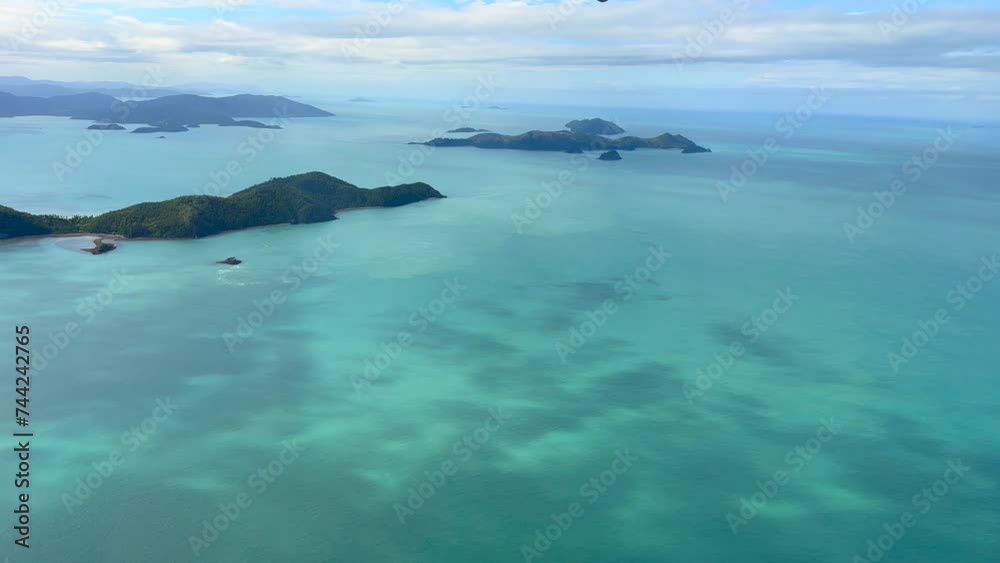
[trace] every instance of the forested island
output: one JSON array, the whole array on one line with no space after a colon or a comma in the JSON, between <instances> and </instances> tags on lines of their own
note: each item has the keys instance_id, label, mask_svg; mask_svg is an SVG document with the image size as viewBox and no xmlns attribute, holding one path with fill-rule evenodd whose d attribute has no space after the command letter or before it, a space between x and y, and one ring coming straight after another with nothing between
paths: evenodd
<instances>
[{"instance_id":1,"label":"forested island","mask_svg":"<svg viewBox=\"0 0 1000 563\"><path fill-rule=\"evenodd\" d=\"M95 216L62 217L53 215L32 215L0 205L0 238L91 233L129 238L199 238L226 232L268 225L314 223L335 220L337 210L368 207L394 207L445 196L424 182L365 189L321 172L311 172L282 178L274 178L226 197L204 196L185 196L161 202L144 203Z\"/></svg>"},{"instance_id":2,"label":"forested island","mask_svg":"<svg viewBox=\"0 0 1000 563\"><path fill-rule=\"evenodd\" d=\"M537 151L557 151L577 153L587 150L633 150L639 148L664 149L679 149L684 154L712 152L710 150L697 144L683 136L668 133L652 138L642 138L633 136L614 138L608 138L600 135L579 133L568 131L539 131L535 130L517 135L505 135L494 133L480 133L467 138L436 138L426 142L409 143L441 147L461 147L468 146L486 149L507 149Z\"/></svg>"},{"instance_id":3,"label":"forested island","mask_svg":"<svg viewBox=\"0 0 1000 563\"><path fill-rule=\"evenodd\" d=\"M575 133L579 133L597 135L613 135L624 134L626 131L613 122L598 118L577 120L570 121L566 125L567 129Z\"/></svg>"}]
</instances>

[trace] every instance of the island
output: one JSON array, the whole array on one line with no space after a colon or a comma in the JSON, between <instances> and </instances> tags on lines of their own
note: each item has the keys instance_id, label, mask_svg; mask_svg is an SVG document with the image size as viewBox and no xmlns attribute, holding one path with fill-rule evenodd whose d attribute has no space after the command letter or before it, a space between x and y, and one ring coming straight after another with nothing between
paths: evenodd
<instances>
[{"instance_id":1,"label":"island","mask_svg":"<svg viewBox=\"0 0 1000 563\"><path fill-rule=\"evenodd\" d=\"M105 237L164 239L185 239L205 237L222 233L270 225L315 223L335 220L337 210L371 207L396 207L445 196L424 182L365 189L321 172L310 172L304 174L272 179L225 197L199 195L185 196L161 202L143 203L95 216L64 217L53 215L35 215L0 206L0 230L9 238L50 235L89 234Z\"/></svg>"},{"instance_id":2,"label":"island","mask_svg":"<svg viewBox=\"0 0 1000 563\"><path fill-rule=\"evenodd\" d=\"M372 103L376 102L376 100L370 98L362 97L354 97L347 101L351 102Z\"/></svg>"},{"instance_id":3,"label":"island","mask_svg":"<svg viewBox=\"0 0 1000 563\"><path fill-rule=\"evenodd\" d=\"M132 133L143 134L171 132L183 132L188 131L187 127L181 125L163 124L162 125L139 127L130 132Z\"/></svg>"},{"instance_id":4,"label":"island","mask_svg":"<svg viewBox=\"0 0 1000 563\"><path fill-rule=\"evenodd\" d=\"M539 131L535 130L517 135L503 135L495 133L481 133L465 138L437 138L424 142L412 142L411 144L439 147L473 147L487 149L505 149L539 151L556 151L578 153L587 150L632 150L640 148L663 149L678 149L685 154L712 152L710 150L697 144L683 136L668 133L652 138L642 138L633 136L614 138L564 131Z\"/></svg>"},{"instance_id":5,"label":"island","mask_svg":"<svg viewBox=\"0 0 1000 563\"><path fill-rule=\"evenodd\" d=\"M566 124L566 128L575 133L595 135L613 135L624 134L626 131L613 122L597 118L592 119L574 120Z\"/></svg>"},{"instance_id":6,"label":"island","mask_svg":"<svg viewBox=\"0 0 1000 563\"><path fill-rule=\"evenodd\" d=\"M114 123L94 123L87 128L90 130L126 130L126 128L118 124Z\"/></svg>"},{"instance_id":7,"label":"island","mask_svg":"<svg viewBox=\"0 0 1000 563\"><path fill-rule=\"evenodd\" d=\"M490 106L486 109L497 110L505 110L509 108L499 106L497 105L493 105L491 106Z\"/></svg>"},{"instance_id":8,"label":"island","mask_svg":"<svg viewBox=\"0 0 1000 563\"><path fill-rule=\"evenodd\" d=\"M86 249L82 249L83 251L94 255L98 255L106 253L114 250L118 247L116 245L109 243L105 243L102 238L96 238L94 241L94 248Z\"/></svg>"},{"instance_id":9,"label":"island","mask_svg":"<svg viewBox=\"0 0 1000 563\"><path fill-rule=\"evenodd\" d=\"M468 127L459 128L447 131L447 133L472 133L487 132L491 131L484 129L479 129Z\"/></svg>"},{"instance_id":10,"label":"island","mask_svg":"<svg viewBox=\"0 0 1000 563\"><path fill-rule=\"evenodd\" d=\"M615 150L611 150L601 154L598 158L598 160L607 161L613 161L622 160L621 155Z\"/></svg>"},{"instance_id":11,"label":"island","mask_svg":"<svg viewBox=\"0 0 1000 563\"><path fill-rule=\"evenodd\" d=\"M235 257L229 257L224 260L216 262L217 264L234 265L239 265L243 261Z\"/></svg>"},{"instance_id":12,"label":"island","mask_svg":"<svg viewBox=\"0 0 1000 563\"><path fill-rule=\"evenodd\" d=\"M99 124L109 123L146 125L155 127L167 124L176 128L175 133L188 129L183 125L197 125L212 124L233 126L264 127L261 123L254 121L237 121L236 118L269 118L277 120L300 117L327 117L335 115L319 108L283 97L245 94L223 97L211 97L188 94L173 95L144 100L120 100L111 96L94 92L56 96L45 98L13 95L0 91L0 115L23 116L61 116L84 120L91 120Z\"/></svg>"},{"instance_id":13,"label":"island","mask_svg":"<svg viewBox=\"0 0 1000 563\"><path fill-rule=\"evenodd\" d=\"M282 127L277 125L269 125L253 120L231 120L233 121L217 124L220 126L226 127L233 126L239 126L255 128L274 129L282 129Z\"/></svg>"}]
</instances>

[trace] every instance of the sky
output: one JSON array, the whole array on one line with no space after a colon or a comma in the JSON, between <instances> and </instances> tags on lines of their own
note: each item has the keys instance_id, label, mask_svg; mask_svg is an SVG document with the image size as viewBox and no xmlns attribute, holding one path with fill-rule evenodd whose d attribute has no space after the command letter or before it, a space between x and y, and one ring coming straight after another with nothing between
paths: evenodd
<instances>
[{"instance_id":1,"label":"sky","mask_svg":"<svg viewBox=\"0 0 1000 563\"><path fill-rule=\"evenodd\" d=\"M116 80L157 85L220 84L308 98L355 96L463 100L484 78L502 85L492 99L502 102L709 110L760 111L793 110L811 87L834 92L841 113L1000 120L1000 0L841 0L607 0L402 0L394 3L359 0L3 0L0 6L0 74L59 80Z\"/></svg>"}]
</instances>

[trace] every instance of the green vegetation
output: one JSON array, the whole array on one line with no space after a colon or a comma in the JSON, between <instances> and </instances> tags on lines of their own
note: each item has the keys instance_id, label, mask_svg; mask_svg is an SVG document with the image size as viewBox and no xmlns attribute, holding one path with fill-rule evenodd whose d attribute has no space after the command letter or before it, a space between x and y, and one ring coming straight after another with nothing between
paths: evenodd
<instances>
[{"instance_id":1,"label":"green vegetation","mask_svg":"<svg viewBox=\"0 0 1000 563\"><path fill-rule=\"evenodd\" d=\"M643 138L632 136L611 139L603 136L565 131L531 131L514 136L492 133L484 133L465 138L436 138L421 144L439 147L454 147L469 146L487 149L504 149L571 152L576 153L586 150L633 150L639 148L668 149L679 149L684 153L693 153L712 152L708 149L700 146L683 136L668 133L652 138Z\"/></svg>"},{"instance_id":2,"label":"green vegetation","mask_svg":"<svg viewBox=\"0 0 1000 563\"><path fill-rule=\"evenodd\" d=\"M349 208L368 207L393 207L444 196L427 184L416 183L370 189L364 189L323 173L313 172L282 178L275 178L226 197L202 196L185 196L162 202L140 204L92 217L65 218L49 215L33 215L0 206L0 238L56 234L93 233L116 235L128 238L198 238L229 231L276 224L314 223L334 220L336 211Z\"/></svg>"},{"instance_id":3,"label":"green vegetation","mask_svg":"<svg viewBox=\"0 0 1000 563\"><path fill-rule=\"evenodd\" d=\"M592 119L576 120L571 121L566 124L567 129L575 133L591 134L596 135L616 135L625 133L625 130L613 122L597 118Z\"/></svg>"},{"instance_id":4,"label":"green vegetation","mask_svg":"<svg viewBox=\"0 0 1000 563\"><path fill-rule=\"evenodd\" d=\"M0 206L0 239L53 234L66 234L83 232L82 225L85 218L81 217L67 218L51 215L34 215L21 212L5 206Z\"/></svg>"}]
</instances>

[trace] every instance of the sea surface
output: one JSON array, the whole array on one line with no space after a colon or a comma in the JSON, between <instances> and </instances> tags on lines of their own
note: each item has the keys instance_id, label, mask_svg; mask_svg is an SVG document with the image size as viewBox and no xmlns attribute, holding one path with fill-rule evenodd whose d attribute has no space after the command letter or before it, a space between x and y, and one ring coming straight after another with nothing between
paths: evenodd
<instances>
[{"instance_id":1,"label":"sea surface","mask_svg":"<svg viewBox=\"0 0 1000 563\"><path fill-rule=\"evenodd\" d=\"M794 123L779 115L532 106L455 111L456 103L353 103L305 99L339 115L324 119L291 119L278 132L206 126L182 134L85 136L86 122L49 117L0 119L0 204L35 213L90 214L194 193L230 193L273 177L318 170L364 187L423 180L449 197L400 208L350 211L332 223L262 228L194 241L125 241L110 255L85 255L86 237L0 241L0 308L9 432L30 430L30 551L14 545L16 439L5 438L1 506L8 515L2 557L38 563L439 563L854 562L986 562L1000 553L1000 448L997 346L1000 335L1000 278L990 264L1000 252L999 126L837 116L835 100ZM570 154L411 146L441 130L470 125L504 133L559 128L572 118L613 118L632 134L681 133L714 151L706 155L639 149L612 163ZM30 426L15 425L14 329L31 325ZM230 255L245 261L235 268L214 263Z\"/></svg>"}]
</instances>

